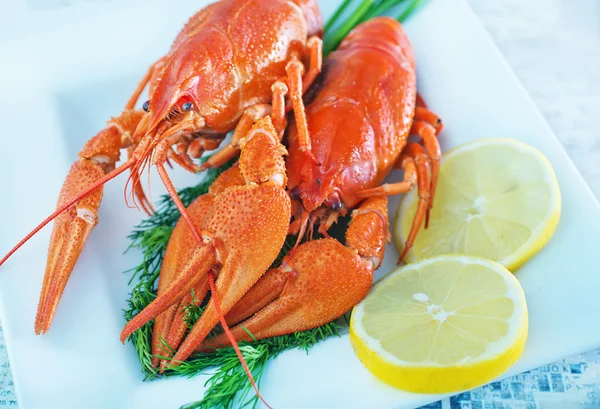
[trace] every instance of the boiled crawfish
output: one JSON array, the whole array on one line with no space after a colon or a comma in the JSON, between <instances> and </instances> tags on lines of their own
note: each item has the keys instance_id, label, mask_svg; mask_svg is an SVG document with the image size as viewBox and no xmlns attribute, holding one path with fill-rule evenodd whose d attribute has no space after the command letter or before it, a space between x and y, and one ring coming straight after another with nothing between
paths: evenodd
<instances>
[{"instance_id":1,"label":"boiled crawfish","mask_svg":"<svg viewBox=\"0 0 600 409\"><path fill-rule=\"evenodd\" d=\"M26 241L52 220L56 218L51 238L46 270L35 323L35 332L40 335L49 329L63 291L89 234L98 221L103 184L129 169L132 195L149 214L152 208L141 187L140 175L147 165L155 165L162 180L198 245L205 241L178 196L165 168L165 162L172 161L193 172L224 163L238 154L241 138L249 132L255 121L270 114L275 131L280 136L286 127L286 112L292 109L296 120L302 127L304 150L310 152L302 95L320 71L322 20L316 0L222 0L203 9L190 19L176 38L168 53L151 66L119 116L109 120L104 128L86 144L68 173L58 200L57 210L41 223L0 261L0 266ZM230 130L234 133L231 141L201 167L191 160L201 156L205 150L216 149ZM143 104L143 110L134 106L147 86L150 99ZM121 149L127 149L128 159L116 168Z\"/></svg>"},{"instance_id":2,"label":"boiled crawfish","mask_svg":"<svg viewBox=\"0 0 600 409\"><path fill-rule=\"evenodd\" d=\"M241 275L232 276L227 266L231 263L251 263L251 255L222 258L198 269L188 243L193 242L181 220L176 227L168 246L160 278L157 298L125 327L121 335L123 340L143 324L158 316L154 330L176 351L170 362L176 364L188 358L194 350L205 351L230 344L231 339L250 341L310 329L334 320L358 303L370 289L374 271L380 266L389 234L387 195L407 192L417 186L419 193L418 210L403 255L409 249L431 206L435 189L441 153L436 134L442 128L440 119L427 109L417 95L414 57L411 45L400 23L383 16L357 26L325 62L323 72L309 91L306 115L312 155L307 157L303 140L303 123L293 122L287 135L288 155L286 167L293 220L287 232L303 236L317 224L322 236L337 219L353 208L345 245L332 238L311 240L296 247L285 257L280 267L268 270L250 287L256 276L233 289ZM217 270L218 282L235 292L224 294L228 301L220 306L228 325L238 324L228 333L209 340L207 336L217 323L212 300L183 343L179 345L185 333L183 304L189 303L192 288L199 301L207 294L211 269ZM218 200L223 189L237 189L248 184L242 161L216 179L208 194L200 197L188 207L210 241L216 236L207 223L215 217L215 209L205 206ZM404 169L404 181L393 184L382 184L395 165ZM269 211L269 217L276 217L265 204L271 199L267 196L260 205L244 210L249 215ZM240 233L239 241L253 241L254 234ZM421 138L425 146L407 139L413 134ZM271 223L265 220L260 228L270 229ZM273 243L280 243L282 236L274 235ZM272 155L265 154L264 161L270 164ZM169 285L160 287L165 274ZM245 218L239 218L237 222L245 225ZM160 348L155 337L155 352Z\"/></svg>"}]
</instances>

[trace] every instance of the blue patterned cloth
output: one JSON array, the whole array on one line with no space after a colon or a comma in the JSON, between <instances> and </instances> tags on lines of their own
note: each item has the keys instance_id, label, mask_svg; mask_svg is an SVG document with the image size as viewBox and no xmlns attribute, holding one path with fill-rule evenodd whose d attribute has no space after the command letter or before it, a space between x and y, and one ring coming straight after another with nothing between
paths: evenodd
<instances>
[{"instance_id":1,"label":"blue patterned cloth","mask_svg":"<svg viewBox=\"0 0 600 409\"><path fill-rule=\"evenodd\" d=\"M447 400L426 405L420 409L585 409L600 408L600 348L586 353L578 355L511 377L499 382L494 382L477 389L457 395Z\"/></svg>"}]
</instances>

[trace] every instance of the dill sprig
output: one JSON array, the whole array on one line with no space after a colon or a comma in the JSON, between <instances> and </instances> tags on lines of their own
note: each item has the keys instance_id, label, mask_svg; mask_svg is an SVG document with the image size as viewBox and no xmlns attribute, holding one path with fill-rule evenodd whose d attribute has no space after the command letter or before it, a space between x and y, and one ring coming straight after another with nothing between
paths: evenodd
<instances>
[{"instance_id":1,"label":"dill sprig","mask_svg":"<svg viewBox=\"0 0 600 409\"><path fill-rule=\"evenodd\" d=\"M211 367L218 367L214 373L205 384L208 388L202 400L184 405L181 409L224 409L254 407L258 404L258 397L253 394L250 398L248 395L251 389L244 371L233 348L221 348L214 353L196 354L183 363L168 370L167 375L193 376L200 370ZM334 321L312 330L261 340L252 343L242 342L238 345L259 388L262 376L268 361L276 357L286 350L299 349L306 352L317 343L332 336L338 336L341 326Z\"/></svg>"},{"instance_id":2,"label":"dill sprig","mask_svg":"<svg viewBox=\"0 0 600 409\"><path fill-rule=\"evenodd\" d=\"M130 282L137 281L131 292L127 308L124 312L125 319L129 321L156 297L158 279L167 244L180 215L169 195L160 198L156 212L137 226L129 236L132 241L129 248L138 249L142 254L142 263L128 271L133 274ZM247 396L252 389L233 347L219 349L210 353L197 353L184 362L165 371L163 376L182 376L191 377L208 368L215 368L206 383L207 389L202 400L184 405L181 409L225 409L255 407L259 403L257 395ZM240 342L240 349L259 387L267 362L287 350L298 349L306 351L319 342L333 336L338 336L342 325L335 321L311 330L251 342ZM397 20L403 21L413 12L422 0L361 0L359 4L343 22L337 21L348 12L353 0L345 0L325 26L324 55L334 50L345 36L357 25L402 3L407 3ZM154 321L150 321L133 334L129 339L134 345L141 364L141 368L147 379L154 379L159 374L152 364L152 332ZM197 185L183 189L177 193L186 207L200 195L207 193L209 187L219 174L229 167L231 163L222 168L205 172ZM206 306L193 304L186 305L184 318L189 330L199 318ZM296 237L289 236L273 266L279 265L282 259L296 243ZM343 237L348 217L336 224L330 234L335 237ZM165 344L165 352L171 348Z\"/></svg>"}]
</instances>

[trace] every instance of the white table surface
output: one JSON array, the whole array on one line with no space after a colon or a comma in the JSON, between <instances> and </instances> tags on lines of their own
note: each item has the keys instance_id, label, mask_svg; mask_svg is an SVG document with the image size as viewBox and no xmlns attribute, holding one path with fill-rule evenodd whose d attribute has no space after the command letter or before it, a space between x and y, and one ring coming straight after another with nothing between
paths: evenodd
<instances>
[{"instance_id":1,"label":"white table surface","mask_svg":"<svg viewBox=\"0 0 600 409\"><path fill-rule=\"evenodd\" d=\"M596 196L600 198L600 131L596 122L600 116L600 0L467 0L470 4L529 93Z\"/></svg>"},{"instance_id":2,"label":"white table surface","mask_svg":"<svg viewBox=\"0 0 600 409\"><path fill-rule=\"evenodd\" d=\"M478 15L512 68L530 94L596 196L600 198L600 128L597 123L600 116L600 0L467 0ZM0 327L0 408L19 408L13 388L9 364L2 364L7 360L2 332ZM537 402L537 409L553 407L568 408L558 401L553 405L551 401L544 403ZM29 0L32 4L50 3L66 6L72 1ZM512 404L505 401L503 408L524 408L519 401ZM594 351L585 356L597 356ZM450 407L445 401L442 407Z\"/></svg>"}]
</instances>

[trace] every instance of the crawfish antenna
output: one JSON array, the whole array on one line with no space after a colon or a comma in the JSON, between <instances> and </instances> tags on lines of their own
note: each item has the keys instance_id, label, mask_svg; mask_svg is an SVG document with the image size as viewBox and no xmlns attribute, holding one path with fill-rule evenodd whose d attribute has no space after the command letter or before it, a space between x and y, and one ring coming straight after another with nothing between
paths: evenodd
<instances>
[{"instance_id":1,"label":"crawfish antenna","mask_svg":"<svg viewBox=\"0 0 600 409\"><path fill-rule=\"evenodd\" d=\"M213 301L217 315L225 333L235 351L239 361L243 367L247 377L253 388L257 396L269 409L273 409L265 400L260 393L252 374L242 354L238 344L230 330L221 311L214 279L213 272L209 270L208 279Z\"/></svg>"},{"instance_id":2,"label":"crawfish antenna","mask_svg":"<svg viewBox=\"0 0 600 409\"><path fill-rule=\"evenodd\" d=\"M59 215L91 192L100 187L123 172L131 167L135 161L135 158L131 158L124 163L98 180L96 182L62 206L45 219L28 234L14 247L0 260L0 267L24 244L40 230Z\"/></svg>"}]
</instances>

